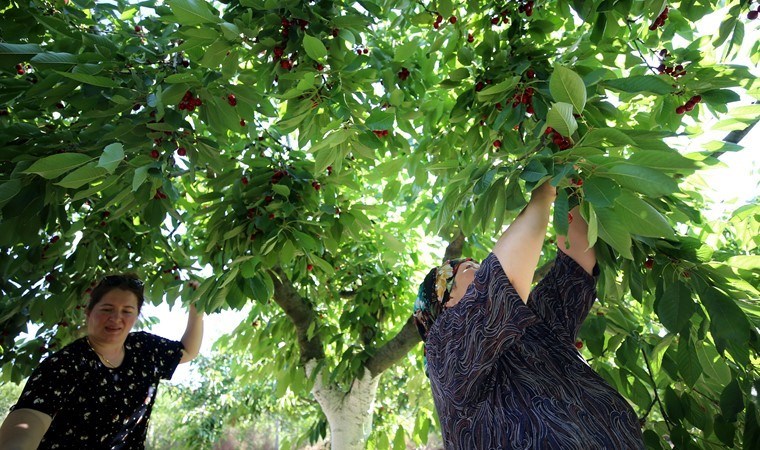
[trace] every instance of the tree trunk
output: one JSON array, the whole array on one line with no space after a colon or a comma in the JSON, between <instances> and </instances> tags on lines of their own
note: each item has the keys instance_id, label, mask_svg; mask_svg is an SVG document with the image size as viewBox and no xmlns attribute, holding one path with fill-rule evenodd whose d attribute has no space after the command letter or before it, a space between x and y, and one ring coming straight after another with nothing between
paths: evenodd
<instances>
[{"instance_id":1,"label":"tree trunk","mask_svg":"<svg viewBox=\"0 0 760 450\"><path fill-rule=\"evenodd\" d=\"M354 380L349 392L344 392L334 384L326 384L324 380L325 372L318 374L312 389L312 393L320 405L328 421L330 428L331 450L363 450L371 430L373 416L372 412L380 376L372 377L369 370L364 370L363 376ZM311 360L306 365L306 372L309 377L316 366L316 360Z\"/></svg>"}]
</instances>

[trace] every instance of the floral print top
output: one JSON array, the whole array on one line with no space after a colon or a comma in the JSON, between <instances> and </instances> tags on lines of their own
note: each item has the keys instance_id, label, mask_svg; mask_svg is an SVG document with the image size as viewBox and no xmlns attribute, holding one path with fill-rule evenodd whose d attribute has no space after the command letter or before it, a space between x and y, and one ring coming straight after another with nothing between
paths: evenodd
<instances>
[{"instance_id":1,"label":"floral print top","mask_svg":"<svg viewBox=\"0 0 760 450\"><path fill-rule=\"evenodd\" d=\"M129 334L125 342L125 358L118 368L107 368L84 338L79 339L44 360L30 376L18 401L10 410L27 408L36 410L51 416L53 420L38 449L98 449L121 450L144 449L148 421L154 401L159 380L170 378L180 361L183 347L181 342L165 339L146 332L134 332Z\"/></svg>"},{"instance_id":2,"label":"floral print top","mask_svg":"<svg viewBox=\"0 0 760 450\"><path fill-rule=\"evenodd\" d=\"M430 382L441 425L445 449L549 449L578 450L601 449L619 450L644 448L639 422L635 413L624 398L588 365L575 347L576 336L596 297L595 278L583 270L572 258L559 251L553 267L531 293L528 302L524 303L511 284L496 256L492 253L485 259L463 299L456 306L445 310L430 329L426 347Z\"/></svg>"}]
</instances>

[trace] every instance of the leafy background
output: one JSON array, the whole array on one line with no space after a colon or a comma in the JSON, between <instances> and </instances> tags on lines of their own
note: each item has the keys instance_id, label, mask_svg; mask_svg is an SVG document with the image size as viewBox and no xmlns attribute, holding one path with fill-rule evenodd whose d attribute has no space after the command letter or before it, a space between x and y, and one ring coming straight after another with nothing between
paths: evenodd
<instances>
[{"instance_id":1,"label":"leafy background","mask_svg":"<svg viewBox=\"0 0 760 450\"><path fill-rule=\"evenodd\" d=\"M365 371L380 379L367 446L376 448L425 442L437 425L409 312L421 271L448 255L486 256L496 234L520 211L531 188L547 178L562 190L554 209L551 234L567 229L569 207L579 202L600 258L599 300L581 332L582 354L637 408L649 448L754 448L759 439L757 410L758 290L758 207L755 201L740 208L718 224L705 220L702 169L715 166L723 153L740 151L739 139L758 119L757 63L756 4L748 1L465 1L358 1L234 0L218 3L190 0L153 2L5 1L0 29L0 291L0 361L3 381L21 382L41 358L82 334L83 305L94 280L106 273L134 269L148 282L152 302L195 302L208 312L249 307L249 315L218 349L242 357L225 362L236 383L273 386L274 401L292 396L312 411L283 446L325 436L330 426L310 394L314 381L303 368L313 361L329 385L345 392ZM689 145L711 119L727 137L698 146ZM229 421L242 414L238 405L216 416ZM550 262L555 252L549 236L542 263ZM32 324L37 328L34 339L16 338ZM653 28L667 6L667 19ZM297 413L300 403L282 409Z\"/></svg>"}]
</instances>

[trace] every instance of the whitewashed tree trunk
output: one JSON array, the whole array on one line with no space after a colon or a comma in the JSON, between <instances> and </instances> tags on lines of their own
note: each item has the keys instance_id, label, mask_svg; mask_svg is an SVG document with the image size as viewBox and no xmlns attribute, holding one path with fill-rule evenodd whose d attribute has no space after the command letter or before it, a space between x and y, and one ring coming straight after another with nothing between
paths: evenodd
<instances>
[{"instance_id":1,"label":"whitewashed tree trunk","mask_svg":"<svg viewBox=\"0 0 760 450\"><path fill-rule=\"evenodd\" d=\"M371 431L372 421L372 412L380 376L372 377L369 370L365 370L363 376L354 380L349 392L343 392L336 385L324 383L322 374L317 375L312 392L326 416L330 429L331 450L363 450L367 439ZM306 372L309 377L317 363L313 360L306 363Z\"/></svg>"}]
</instances>

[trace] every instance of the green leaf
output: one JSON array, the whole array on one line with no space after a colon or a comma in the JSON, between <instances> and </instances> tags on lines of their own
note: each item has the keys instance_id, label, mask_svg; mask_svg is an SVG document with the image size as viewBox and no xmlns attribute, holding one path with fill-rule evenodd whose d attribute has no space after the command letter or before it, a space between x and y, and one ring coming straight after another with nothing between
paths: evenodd
<instances>
[{"instance_id":1,"label":"green leaf","mask_svg":"<svg viewBox=\"0 0 760 450\"><path fill-rule=\"evenodd\" d=\"M595 210L593 205L587 202L581 203L581 213L588 225L587 239L588 241L588 248L592 248L596 244L598 237L598 218Z\"/></svg>"},{"instance_id":2,"label":"green leaf","mask_svg":"<svg viewBox=\"0 0 760 450\"><path fill-rule=\"evenodd\" d=\"M314 37L304 33L303 42L304 48L308 56L315 61L319 61L323 59L327 54L327 50L325 46L320 39Z\"/></svg>"},{"instance_id":3,"label":"green leaf","mask_svg":"<svg viewBox=\"0 0 760 450\"><path fill-rule=\"evenodd\" d=\"M217 23L222 22L220 18L212 13L206 3L201 0L167 0L167 4L175 15L179 23L183 25L197 25L211 23Z\"/></svg>"},{"instance_id":4,"label":"green leaf","mask_svg":"<svg viewBox=\"0 0 760 450\"><path fill-rule=\"evenodd\" d=\"M597 172L601 176L606 176L611 178L624 187L636 192L640 192L648 197L657 198L674 193L678 190L678 185L672 178L654 169L626 164L613 166L608 172Z\"/></svg>"},{"instance_id":5,"label":"green leaf","mask_svg":"<svg viewBox=\"0 0 760 450\"><path fill-rule=\"evenodd\" d=\"M104 168L96 166L95 163L90 163L75 170L67 175L61 180L54 184L67 188L78 188L92 181L102 178L107 172Z\"/></svg>"},{"instance_id":6,"label":"green leaf","mask_svg":"<svg viewBox=\"0 0 760 450\"><path fill-rule=\"evenodd\" d=\"M558 102L568 103L572 105L576 113L581 114L585 106L587 98L586 88L580 76L570 69L560 65L555 65L554 70L550 78L549 86L553 99ZM573 133L564 135L567 136Z\"/></svg>"},{"instance_id":7,"label":"green leaf","mask_svg":"<svg viewBox=\"0 0 760 450\"><path fill-rule=\"evenodd\" d=\"M568 196L566 190L563 189L558 191L554 204L553 223L556 235L567 235L569 227L569 209Z\"/></svg>"},{"instance_id":8,"label":"green leaf","mask_svg":"<svg viewBox=\"0 0 760 450\"><path fill-rule=\"evenodd\" d=\"M524 180L530 182L536 182L548 175L548 171L544 166L539 160L534 158L535 159L530 160L519 176Z\"/></svg>"},{"instance_id":9,"label":"green leaf","mask_svg":"<svg viewBox=\"0 0 760 450\"><path fill-rule=\"evenodd\" d=\"M702 373L702 368L697 357L692 341L687 333L681 333L676 356L676 361L678 365L678 370L684 381L689 387L693 387L697 383ZM681 401L684 401L683 396Z\"/></svg>"},{"instance_id":10,"label":"green leaf","mask_svg":"<svg viewBox=\"0 0 760 450\"><path fill-rule=\"evenodd\" d=\"M741 389L735 377L723 390L720 395L720 406L722 414L728 421L735 422L739 413L744 409L744 397Z\"/></svg>"},{"instance_id":11,"label":"green leaf","mask_svg":"<svg viewBox=\"0 0 760 450\"><path fill-rule=\"evenodd\" d=\"M600 83L602 86L629 93L643 93L657 95L664 95L672 93L676 91L676 89L671 82L666 80L665 76L644 75L612 80L606 80Z\"/></svg>"},{"instance_id":12,"label":"green leaf","mask_svg":"<svg viewBox=\"0 0 760 450\"><path fill-rule=\"evenodd\" d=\"M486 88L477 93L477 99L480 101L487 101L487 100L512 89L516 86L519 81L519 77L513 77L504 80L492 86Z\"/></svg>"},{"instance_id":13,"label":"green leaf","mask_svg":"<svg viewBox=\"0 0 760 450\"><path fill-rule=\"evenodd\" d=\"M125 154L121 143L114 143L105 147L104 151L99 160L98 166L105 169L112 174L124 158Z\"/></svg>"},{"instance_id":14,"label":"green leaf","mask_svg":"<svg viewBox=\"0 0 760 450\"><path fill-rule=\"evenodd\" d=\"M0 43L0 56L5 55L18 55L20 56L35 55L43 52L42 48L36 44L20 44L4 43Z\"/></svg>"},{"instance_id":15,"label":"green leaf","mask_svg":"<svg viewBox=\"0 0 760 450\"><path fill-rule=\"evenodd\" d=\"M573 106L568 103L558 102L560 103L553 103L551 108L547 115L546 125L552 128L567 138L577 131L578 126L577 122L573 115Z\"/></svg>"},{"instance_id":16,"label":"green leaf","mask_svg":"<svg viewBox=\"0 0 760 450\"><path fill-rule=\"evenodd\" d=\"M681 332L697 310L697 305L691 298L691 289L678 279L674 282L666 285L662 297L657 300L657 315L662 323L669 330L675 333Z\"/></svg>"},{"instance_id":17,"label":"green leaf","mask_svg":"<svg viewBox=\"0 0 760 450\"><path fill-rule=\"evenodd\" d=\"M22 172L29 174L36 174L46 179L52 179L57 177L92 160L88 155L77 153L62 153L43 158L38 160L30 167Z\"/></svg>"},{"instance_id":18,"label":"green leaf","mask_svg":"<svg viewBox=\"0 0 760 450\"><path fill-rule=\"evenodd\" d=\"M47 52L43 53L40 53L31 58L30 62L36 66L42 67L45 66L67 66L76 65L78 62L76 55L62 52Z\"/></svg>"},{"instance_id":19,"label":"green leaf","mask_svg":"<svg viewBox=\"0 0 760 450\"><path fill-rule=\"evenodd\" d=\"M4 206L10 200L21 191L21 181L18 179L12 179L8 181L0 184L0 207Z\"/></svg>"},{"instance_id":20,"label":"green leaf","mask_svg":"<svg viewBox=\"0 0 760 450\"><path fill-rule=\"evenodd\" d=\"M71 73L67 72L55 71L59 74L67 78L72 79L81 83L88 84L95 86L110 88L114 88L119 86L118 82L110 78L99 76L91 75L83 73Z\"/></svg>"},{"instance_id":21,"label":"green leaf","mask_svg":"<svg viewBox=\"0 0 760 450\"><path fill-rule=\"evenodd\" d=\"M413 39L395 48L395 52L393 57L393 61L397 62L402 63L406 62L420 47L420 46L417 40Z\"/></svg>"},{"instance_id":22,"label":"green leaf","mask_svg":"<svg viewBox=\"0 0 760 450\"><path fill-rule=\"evenodd\" d=\"M395 114L391 111L384 111L379 108L374 108L371 113L369 117L366 119L365 124L369 129L374 130L389 130L393 129L393 125L395 118Z\"/></svg>"},{"instance_id":23,"label":"green leaf","mask_svg":"<svg viewBox=\"0 0 760 450\"><path fill-rule=\"evenodd\" d=\"M611 246L622 256L628 259L634 259L630 249L632 244L630 234L625 228L615 213L610 208L596 208L598 223L598 229L599 237Z\"/></svg>"},{"instance_id":24,"label":"green leaf","mask_svg":"<svg viewBox=\"0 0 760 450\"><path fill-rule=\"evenodd\" d=\"M152 166L143 166L136 169L135 168L132 186L132 191L135 192L147 179L148 175L148 171Z\"/></svg>"},{"instance_id":25,"label":"green leaf","mask_svg":"<svg viewBox=\"0 0 760 450\"><path fill-rule=\"evenodd\" d=\"M621 194L621 187L611 179L598 177L592 177L584 180L583 191L585 199L597 207L603 207L612 205L613 201Z\"/></svg>"},{"instance_id":26,"label":"green leaf","mask_svg":"<svg viewBox=\"0 0 760 450\"><path fill-rule=\"evenodd\" d=\"M620 220L631 234L648 237L675 239L675 232L666 218L658 211L648 203L629 191L626 190L621 192L614 202L614 209Z\"/></svg>"},{"instance_id":27,"label":"green leaf","mask_svg":"<svg viewBox=\"0 0 760 450\"><path fill-rule=\"evenodd\" d=\"M699 294L700 300L707 310L710 319L710 330L714 338L719 349L725 348L730 344L746 349L750 338L750 324L746 315L731 296L727 295L713 286L706 286Z\"/></svg>"}]
</instances>

